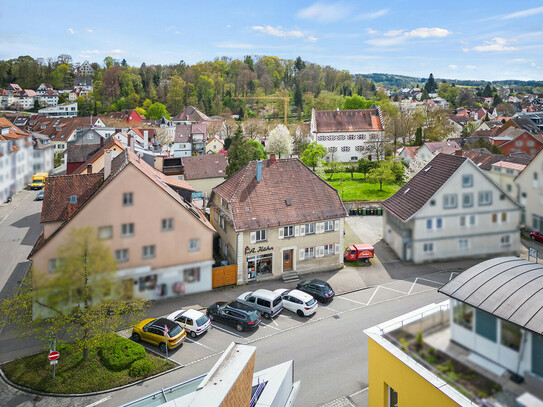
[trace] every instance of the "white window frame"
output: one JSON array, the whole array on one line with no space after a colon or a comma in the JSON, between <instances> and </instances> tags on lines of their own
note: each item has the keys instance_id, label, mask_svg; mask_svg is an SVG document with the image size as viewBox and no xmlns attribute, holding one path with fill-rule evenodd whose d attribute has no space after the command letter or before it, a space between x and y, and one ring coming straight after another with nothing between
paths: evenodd
<instances>
[{"instance_id":1,"label":"white window frame","mask_svg":"<svg viewBox=\"0 0 543 407\"><path fill-rule=\"evenodd\" d=\"M464 208L469 207L473 207L473 193L469 192L471 193L464 193L462 196L462 205ZM466 202L466 198L469 198L469 202Z\"/></svg>"},{"instance_id":2,"label":"white window frame","mask_svg":"<svg viewBox=\"0 0 543 407\"><path fill-rule=\"evenodd\" d=\"M434 252L434 243L432 242L428 242L430 243L423 243L423 253L426 254L433 254Z\"/></svg>"},{"instance_id":3,"label":"white window frame","mask_svg":"<svg viewBox=\"0 0 543 407\"><path fill-rule=\"evenodd\" d=\"M304 259L316 258L315 257L315 247L308 247L304 249Z\"/></svg>"},{"instance_id":4,"label":"white window frame","mask_svg":"<svg viewBox=\"0 0 543 407\"><path fill-rule=\"evenodd\" d=\"M265 229L260 229L262 230L257 230L255 233L255 242L262 242L267 240L266 231Z\"/></svg>"},{"instance_id":5,"label":"white window frame","mask_svg":"<svg viewBox=\"0 0 543 407\"><path fill-rule=\"evenodd\" d=\"M334 253L334 244L325 244L323 247L324 253L322 253L326 256L327 255L333 255Z\"/></svg>"},{"instance_id":6,"label":"white window frame","mask_svg":"<svg viewBox=\"0 0 543 407\"><path fill-rule=\"evenodd\" d=\"M155 258L156 256L156 249L155 245L148 245L142 247L142 259L146 259Z\"/></svg>"},{"instance_id":7,"label":"white window frame","mask_svg":"<svg viewBox=\"0 0 543 407\"><path fill-rule=\"evenodd\" d=\"M443 197L443 208L446 209L450 209L457 208L458 204L458 195L456 194L444 194Z\"/></svg>"},{"instance_id":8,"label":"white window frame","mask_svg":"<svg viewBox=\"0 0 543 407\"><path fill-rule=\"evenodd\" d=\"M189 240L189 252L193 252L201 250L200 249L200 239L196 238L194 238Z\"/></svg>"},{"instance_id":9,"label":"white window frame","mask_svg":"<svg viewBox=\"0 0 543 407\"><path fill-rule=\"evenodd\" d=\"M458 242L458 250L461 251L465 251L469 250L469 240L467 239L460 239Z\"/></svg>"},{"instance_id":10,"label":"white window frame","mask_svg":"<svg viewBox=\"0 0 543 407\"><path fill-rule=\"evenodd\" d=\"M173 226L173 218L163 218L161 224L161 229L163 232L166 231L171 231L174 229Z\"/></svg>"},{"instance_id":11,"label":"white window frame","mask_svg":"<svg viewBox=\"0 0 543 407\"><path fill-rule=\"evenodd\" d=\"M507 247L511 246L511 235L509 234L504 235L500 236L500 239L501 247Z\"/></svg>"},{"instance_id":12,"label":"white window frame","mask_svg":"<svg viewBox=\"0 0 543 407\"><path fill-rule=\"evenodd\" d=\"M132 206L133 204L133 193L131 192L125 192L127 193L123 193L123 206Z\"/></svg>"},{"instance_id":13,"label":"white window frame","mask_svg":"<svg viewBox=\"0 0 543 407\"><path fill-rule=\"evenodd\" d=\"M305 233L306 235L311 234L315 234L316 232L315 233L316 228L316 224L314 223L309 223L305 225Z\"/></svg>"},{"instance_id":14,"label":"white window frame","mask_svg":"<svg viewBox=\"0 0 543 407\"><path fill-rule=\"evenodd\" d=\"M329 220L324 222L324 232L327 232L334 231L334 222L333 220Z\"/></svg>"},{"instance_id":15,"label":"white window frame","mask_svg":"<svg viewBox=\"0 0 543 407\"><path fill-rule=\"evenodd\" d=\"M129 249L118 249L120 250L115 250L115 259L117 263L127 262L129 259Z\"/></svg>"},{"instance_id":16,"label":"white window frame","mask_svg":"<svg viewBox=\"0 0 543 407\"><path fill-rule=\"evenodd\" d=\"M481 206L487 206L492 205L492 191L479 191L478 194L478 205Z\"/></svg>"},{"instance_id":17,"label":"white window frame","mask_svg":"<svg viewBox=\"0 0 543 407\"><path fill-rule=\"evenodd\" d=\"M107 240L112 239L113 235L113 227L111 226L103 226L98 228L98 239L101 240Z\"/></svg>"},{"instance_id":18,"label":"white window frame","mask_svg":"<svg viewBox=\"0 0 543 407\"><path fill-rule=\"evenodd\" d=\"M292 226L287 226L283 227L283 237L285 238L289 238L294 237L294 227Z\"/></svg>"},{"instance_id":19,"label":"white window frame","mask_svg":"<svg viewBox=\"0 0 543 407\"><path fill-rule=\"evenodd\" d=\"M135 230L135 228L134 223L124 223L126 224L122 224L121 231L121 237L129 237L134 236Z\"/></svg>"},{"instance_id":20,"label":"white window frame","mask_svg":"<svg viewBox=\"0 0 543 407\"><path fill-rule=\"evenodd\" d=\"M462 187L466 188L468 187L472 187L473 185L473 175L471 174L463 174L462 177Z\"/></svg>"}]
</instances>

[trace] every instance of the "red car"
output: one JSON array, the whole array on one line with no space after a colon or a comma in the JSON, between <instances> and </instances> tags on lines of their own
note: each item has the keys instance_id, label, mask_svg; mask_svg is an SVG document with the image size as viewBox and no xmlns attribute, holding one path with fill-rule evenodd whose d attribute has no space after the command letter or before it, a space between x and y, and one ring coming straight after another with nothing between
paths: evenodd
<instances>
[{"instance_id":1,"label":"red car","mask_svg":"<svg viewBox=\"0 0 543 407\"><path fill-rule=\"evenodd\" d=\"M530 233L530 236L532 240L540 242L543 242L543 232L537 232L535 231Z\"/></svg>"}]
</instances>

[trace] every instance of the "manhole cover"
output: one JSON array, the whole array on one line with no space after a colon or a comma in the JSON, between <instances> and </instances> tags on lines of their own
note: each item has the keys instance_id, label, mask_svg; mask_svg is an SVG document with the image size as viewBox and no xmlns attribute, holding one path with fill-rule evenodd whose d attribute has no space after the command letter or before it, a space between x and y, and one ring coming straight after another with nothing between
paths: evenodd
<instances>
[{"instance_id":1,"label":"manhole cover","mask_svg":"<svg viewBox=\"0 0 543 407\"><path fill-rule=\"evenodd\" d=\"M338 315L333 315L333 318L338 319L341 317Z\"/></svg>"}]
</instances>

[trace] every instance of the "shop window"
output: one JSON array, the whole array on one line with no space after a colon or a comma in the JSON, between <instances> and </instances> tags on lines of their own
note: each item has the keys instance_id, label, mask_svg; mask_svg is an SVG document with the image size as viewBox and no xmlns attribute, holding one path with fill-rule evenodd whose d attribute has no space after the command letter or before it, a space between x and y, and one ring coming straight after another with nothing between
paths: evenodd
<instances>
[{"instance_id":1,"label":"shop window","mask_svg":"<svg viewBox=\"0 0 543 407\"><path fill-rule=\"evenodd\" d=\"M453 310L453 319L454 323L463 327L469 330L473 330L473 307L462 302L456 301Z\"/></svg>"},{"instance_id":2,"label":"shop window","mask_svg":"<svg viewBox=\"0 0 543 407\"><path fill-rule=\"evenodd\" d=\"M155 290L157 285L157 276L158 275L154 274L148 276L140 277L138 281L139 291L142 292L150 290Z\"/></svg>"},{"instance_id":3,"label":"shop window","mask_svg":"<svg viewBox=\"0 0 543 407\"><path fill-rule=\"evenodd\" d=\"M194 267L196 268L192 268L186 269L184 271L184 282L186 283L190 283L199 282L200 280L200 268L198 267Z\"/></svg>"},{"instance_id":4,"label":"shop window","mask_svg":"<svg viewBox=\"0 0 543 407\"><path fill-rule=\"evenodd\" d=\"M112 226L105 226L103 227L99 227L98 230L98 237L100 240L104 240L111 239L112 237Z\"/></svg>"},{"instance_id":5,"label":"shop window","mask_svg":"<svg viewBox=\"0 0 543 407\"><path fill-rule=\"evenodd\" d=\"M519 351L522 336L522 332L520 327L511 323L501 320L501 344L515 351Z\"/></svg>"},{"instance_id":6,"label":"shop window","mask_svg":"<svg viewBox=\"0 0 543 407\"><path fill-rule=\"evenodd\" d=\"M254 279L256 276L268 274L272 273L272 260L273 254L263 254L265 255L253 256L247 259L248 279Z\"/></svg>"}]
</instances>

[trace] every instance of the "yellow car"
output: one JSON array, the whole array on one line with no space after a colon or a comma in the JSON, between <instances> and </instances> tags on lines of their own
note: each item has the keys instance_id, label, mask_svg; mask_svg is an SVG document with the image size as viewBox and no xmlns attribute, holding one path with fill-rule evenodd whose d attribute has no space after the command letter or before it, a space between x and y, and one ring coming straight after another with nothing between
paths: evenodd
<instances>
[{"instance_id":1,"label":"yellow car","mask_svg":"<svg viewBox=\"0 0 543 407\"><path fill-rule=\"evenodd\" d=\"M170 349L178 348L186 339L186 331L175 322L164 318L152 319L145 319L133 328L132 339L136 342L144 341L159 346L159 349L165 354L167 345L169 350ZM165 330L167 330L166 336L165 334Z\"/></svg>"}]
</instances>

